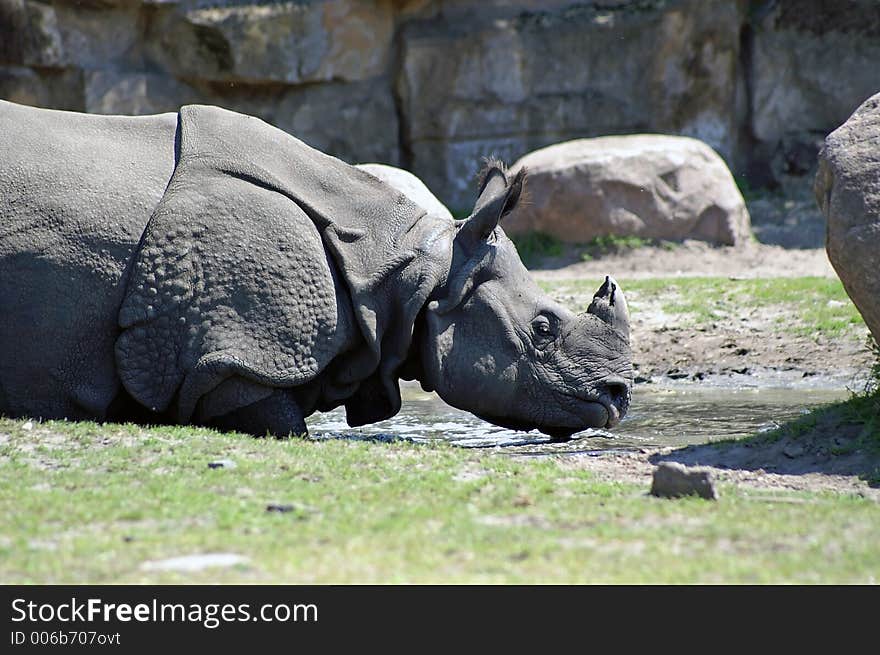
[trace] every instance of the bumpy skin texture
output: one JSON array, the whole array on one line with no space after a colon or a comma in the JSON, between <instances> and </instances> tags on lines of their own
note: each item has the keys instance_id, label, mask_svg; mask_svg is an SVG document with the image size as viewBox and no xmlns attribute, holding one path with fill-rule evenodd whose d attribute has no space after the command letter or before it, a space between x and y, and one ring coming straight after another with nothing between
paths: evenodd
<instances>
[{"instance_id":1,"label":"bumpy skin texture","mask_svg":"<svg viewBox=\"0 0 880 655\"><path fill-rule=\"evenodd\" d=\"M261 434L305 433L305 416L344 404L350 426L386 419L400 410L399 378L417 379L449 402L499 424L565 437L583 428L614 425L627 409L632 378L625 299L609 278L586 314L575 316L539 292L497 222L517 205L524 175L510 177L499 163L488 164L472 216L462 222L431 214L376 177L315 150L260 120L213 107L186 106L179 113L145 118L98 117L0 104L0 316L0 414L194 423Z\"/></svg>"}]
</instances>

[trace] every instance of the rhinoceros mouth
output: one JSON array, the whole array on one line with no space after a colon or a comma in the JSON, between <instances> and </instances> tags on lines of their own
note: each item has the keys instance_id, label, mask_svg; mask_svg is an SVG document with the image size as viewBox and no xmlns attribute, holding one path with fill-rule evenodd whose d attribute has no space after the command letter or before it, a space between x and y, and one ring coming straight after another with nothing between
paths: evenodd
<instances>
[{"instance_id":1,"label":"rhinoceros mouth","mask_svg":"<svg viewBox=\"0 0 880 655\"><path fill-rule=\"evenodd\" d=\"M522 431L528 431L535 429L549 436L555 441L567 441L576 433L593 428L612 428L620 422L620 413L616 406L612 403L599 398L585 398L567 394L568 404L562 410L557 418L558 422L549 422L540 424L536 422L522 420L510 417L500 417L483 414L476 414L479 418L504 428ZM573 407L571 401L576 403Z\"/></svg>"}]
</instances>

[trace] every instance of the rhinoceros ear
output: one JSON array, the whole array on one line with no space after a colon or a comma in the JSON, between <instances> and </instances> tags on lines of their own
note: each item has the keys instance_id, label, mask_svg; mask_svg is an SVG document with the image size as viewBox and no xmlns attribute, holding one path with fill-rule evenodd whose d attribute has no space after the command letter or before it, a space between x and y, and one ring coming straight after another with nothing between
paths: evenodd
<instances>
[{"instance_id":1,"label":"rhinoceros ear","mask_svg":"<svg viewBox=\"0 0 880 655\"><path fill-rule=\"evenodd\" d=\"M482 241L488 238L503 217L515 208L521 195L526 175L525 168L520 168L511 180L504 163L490 158L480 175L480 193L471 216L462 225L460 233L467 238Z\"/></svg>"}]
</instances>

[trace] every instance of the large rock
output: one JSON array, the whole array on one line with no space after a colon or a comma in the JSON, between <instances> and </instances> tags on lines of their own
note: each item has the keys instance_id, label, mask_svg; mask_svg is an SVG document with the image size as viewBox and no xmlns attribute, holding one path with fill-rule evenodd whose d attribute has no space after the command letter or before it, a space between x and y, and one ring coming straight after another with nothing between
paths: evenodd
<instances>
[{"instance_id":1,"label":"large rock","mask_svg":"<svg viewBox=\"0 0 880 655\"><path fill-rule=\"evenodd\" d=\"M528 168L529 174L526 185L529 201L506 220L505 229L512 234L538 230L568 242L583 243L604 235L629 236L673 240L692 238L719 244L738 245L750 237L750 220L744 201L725 163L708 145L692 138L657 135L628 135L575 140L554 145L526 155L514 164L513 169Z\"/></svg>"},{"instance_id":2,"label":"large rock","mask_svg":"<svg viewBox=\"0 0 880 655\"><path fill-rule=\"evenodd\" d=\"M745 2L705 2L701 0L626 0L610 3L585 3L571 7L518 11L514 16L493 17L494 4L460 15L451 10L430 21L410 21L402 30L398 90L406 145L411 155L410 167L454 211L474 204L474 176L482 156L493 154L509 161L534 149L569 138L651 131L685 134L708 142L726 157L733 152L738 131L738 110L745 107L745 96L738 71L740 52L739 26L745 18Z\"/></svg>"},{"instance_id":3,"label":"large rock","mask_svg":"<svg viewBox=\"0 0 880 655\"><path fill-rule=\"evenodd\" d=\"M453 216L447 209L418 177L408 171L392 166L374 163L357 164L357 167L373 175L402 193L429 213L452 220Z\"/></svg>"},{"instance_id":4,"label":"large rock","mask_svg":"<svg viewBox=\"0 0 880 655\"><path fill-rule=\"evenodd\" d=\"M819 158L819 169L814 186L817 202L827 221L826 249L831 263L841 279L847 292L862 315L874 338L880 342L880 93L866 100L845 123L827 137Z\"/></svg>"}]
</instances>

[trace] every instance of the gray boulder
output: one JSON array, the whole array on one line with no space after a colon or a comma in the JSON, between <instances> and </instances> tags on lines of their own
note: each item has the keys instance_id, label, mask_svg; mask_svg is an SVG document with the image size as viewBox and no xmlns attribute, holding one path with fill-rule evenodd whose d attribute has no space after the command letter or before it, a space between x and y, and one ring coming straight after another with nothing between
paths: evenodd
<instances>
[{"instance_id":1,"label":"gray boulder","mask_svg":"<svg viewBox=\"0 0 880 655\"><path fill-rule=\"evenodd\" d=\"M880 93L865 101L845 123L827 137L819 157L819 168L814 187L817 202L827 221L826 248L830 262L841 279L847 292L862 315L875 339L880 340Z\"/></svg>"},{"instance_id":2,"label":"gray boulder","mask_svg":"<svg viewBox=\"0 0 880 655\"><path fill-rule=\"evenodd\" d=\"M726 245L739 245L750 236L750 218L743 199L724 161L705 143L693 138L642 134L569 141L535 151L518 160L511 169L515 172L524 167L529 171L529 201L512 215L506 226L509 233L541 231L568 242L586 242L603 235L630 236L674 240L690 238Z\"/></svg>"},{"instance_id":3,"label":"gray boulder","mask_svg":"<svg viewBox=\"0 0 880 655\"><path fill-rule=\"evenodd\" d=\"M418 177L408 171L389 165L375 163L357 164L357 168L367 172L393 187L431 214L443 217L452 220L452 214L447 209Z\"/></svg>"}]
</instances>

